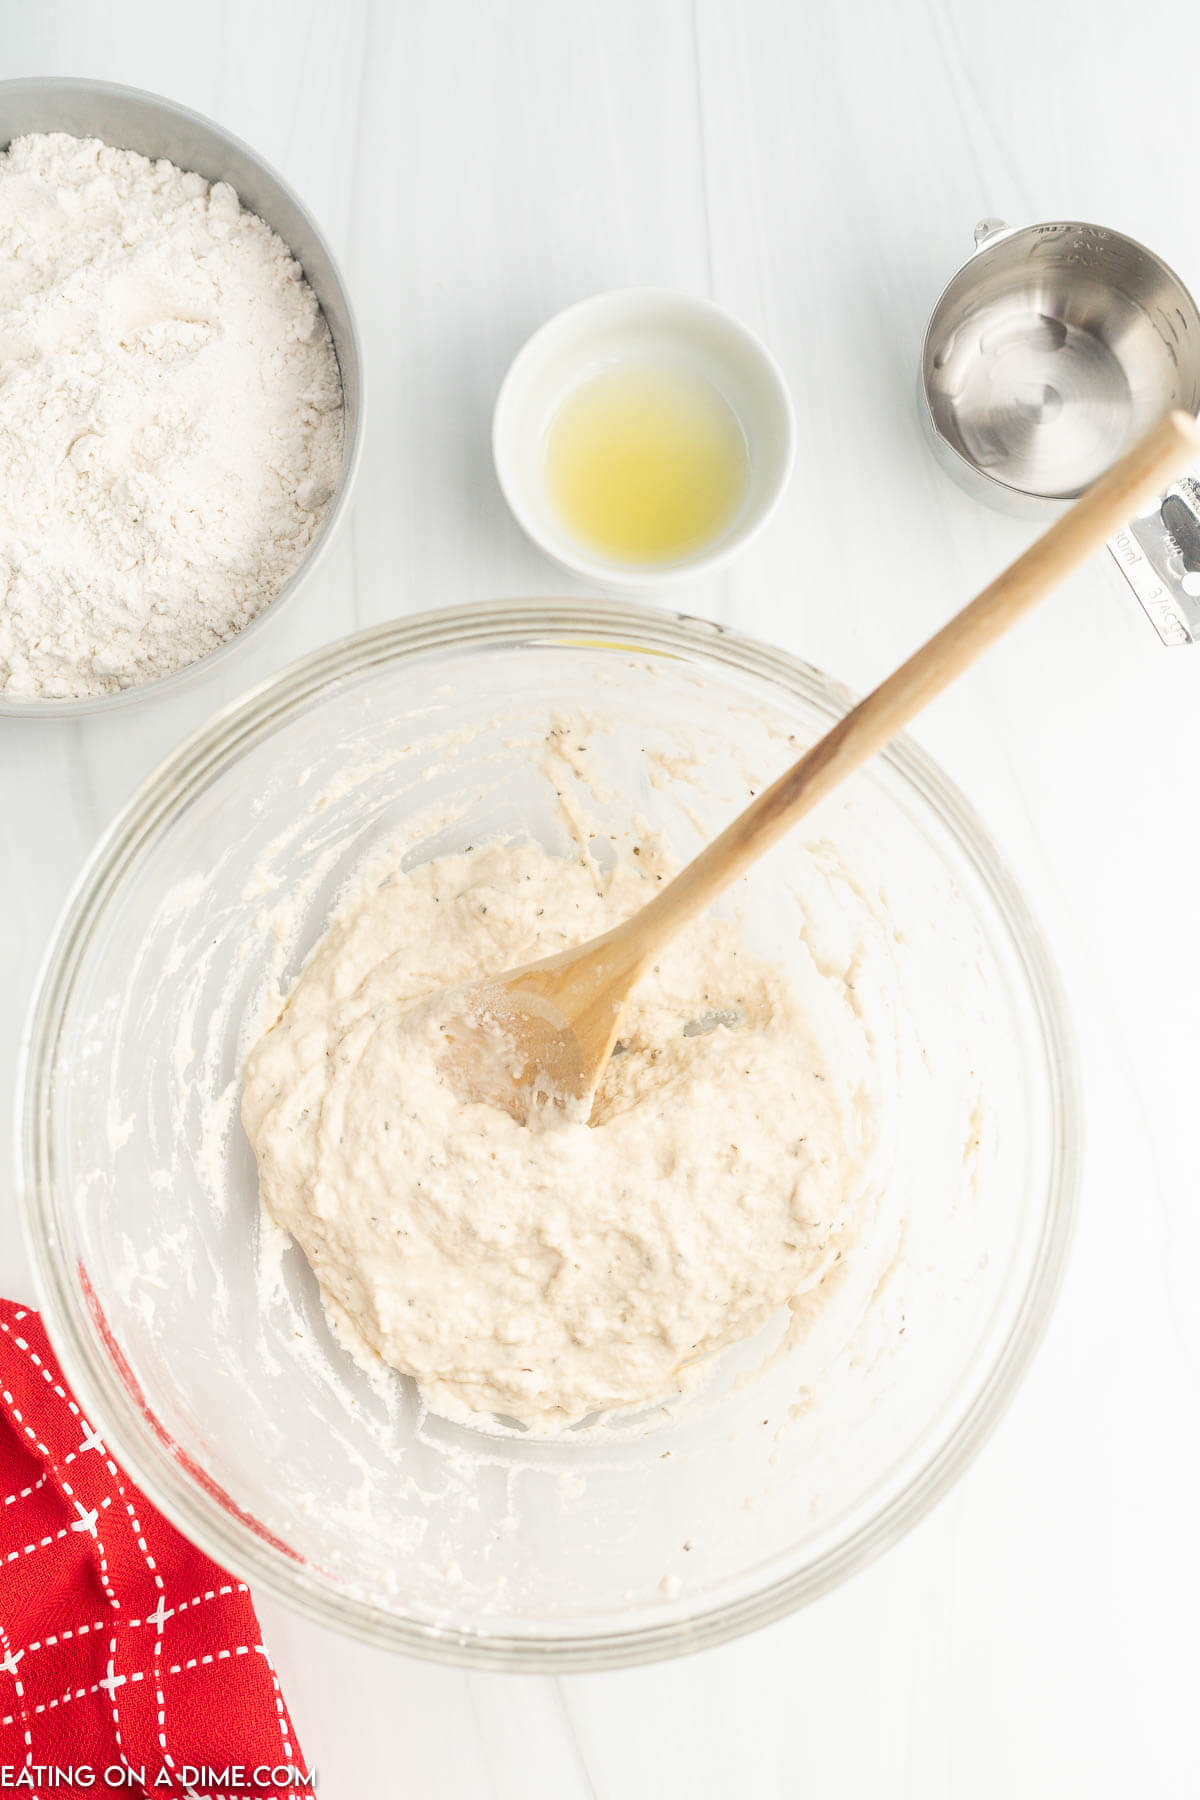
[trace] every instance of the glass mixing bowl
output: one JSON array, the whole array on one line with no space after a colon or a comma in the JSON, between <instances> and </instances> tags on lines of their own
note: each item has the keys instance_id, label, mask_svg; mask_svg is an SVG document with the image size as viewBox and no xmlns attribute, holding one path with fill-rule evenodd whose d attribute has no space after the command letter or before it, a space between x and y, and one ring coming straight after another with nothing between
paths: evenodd
<instances>
[{"instance_id":1,"label":"glass mixing bowl","mask_svg":"<svg viewBox=\"0 0 1200 1800\"><path fill-rule=\"evenodd\" d=\"M389 846L407 863L494 834L564 846L562 802L538 761L547 732L564 712L588 718L597 854L632 821L648 821L685 856L848 707L844 691L796 659L699 620L589 600L492 605L413 617L328 646L252 692L184 742L143 784L90 861L59 924L30 1020L23 1078L22 1207L48 1327L77 1395L117 1456L179 1528L236 1573L316 1619L375 1643L464 1665L555 1671L625 1665L716 1643L798 1608L893 1542L948 1488L993 1426L1044 1327L1066 1251L1077 1157L1074 1068L1058 988L1035 924L976 818L926 755L900 739L750 875L736 901L755 945L853 1000L853 973L827 944L816 967L798 926L813 880L835 880L877 919L883 1044L878 1077L896 1104L879 1230L895 1237L853 1329L822 1324L791 1351L764 1340L730 1353L687 1400L546 1441L432 1417L407 1379L358 1367L331 1334L302 1254L259 1215L253 1158L237 1119L241 1058L316 939L352 870Z\"/></svg>"}]
</instances>

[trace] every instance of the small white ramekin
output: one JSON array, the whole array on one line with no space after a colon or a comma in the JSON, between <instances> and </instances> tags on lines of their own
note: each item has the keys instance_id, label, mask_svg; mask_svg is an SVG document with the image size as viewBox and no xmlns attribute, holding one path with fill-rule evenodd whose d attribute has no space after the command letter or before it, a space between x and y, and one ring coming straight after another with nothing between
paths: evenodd
<instances>
[{"instance_id":1,"label":"small white ramekin","mask_svg":"<svg viewBox=\"0 0 1200 1800\"><path fill-rule=\"evenodd\" d=\"M666 290L628 289L596 295L554 316L527 341L510 367L498 395L493 420L493 452L498 481L515 518L533 542L562 567L611 587L649 592L723 567L766 523L787 484L794 458L795 420L786 386L777 364L757 338L727 312L706 300ZM730 524L711 542L672 561L636 562L602 553L576 539L559 516L549 491L545 463L546 437L559 407L576 387L605 368L636 361L662 361L691 370L717 388L737 416L748 446L748 478L742 504Z\"/></svg>"}]
</instances>

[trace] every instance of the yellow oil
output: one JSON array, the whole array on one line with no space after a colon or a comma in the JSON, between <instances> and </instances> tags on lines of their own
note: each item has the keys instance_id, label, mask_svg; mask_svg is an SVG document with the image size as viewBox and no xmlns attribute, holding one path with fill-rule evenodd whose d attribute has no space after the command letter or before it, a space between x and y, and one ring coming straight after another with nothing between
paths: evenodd
<instances>
[{"instance_id":1,"label":"yellow oil","mask_svg":"<svg viewBox=\"0 0 1200 1800\"><path fill-rule=\"evenodd\" d=\"M631 563L666 563L717 541L735 517L744 497L748 470L747 445L737 416L717 388L696 374L655 364L620 364L589 378L567 397L550 425L546 445L546 474L550 496L567 530L586 547Z\"/></svg>"}]
</instances>

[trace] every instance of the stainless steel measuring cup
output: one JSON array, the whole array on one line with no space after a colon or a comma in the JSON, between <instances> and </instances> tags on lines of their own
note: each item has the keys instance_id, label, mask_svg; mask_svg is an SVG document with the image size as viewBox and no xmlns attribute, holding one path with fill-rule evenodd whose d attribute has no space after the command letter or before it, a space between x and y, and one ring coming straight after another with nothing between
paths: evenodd
<instances>
[{"instance_id":1,"label":"stainless steel measuring cup","mask_svg":"<svg viewBox=\"0 0 1200 1800\"><path fill-rule=\"evenodd\" d=\"M1026 514L1043 515L1065 507L1169 407L1200 411L1200 309L1176 274L1151 251L1119 233L1077 222L1051 222L1016 229L989 218L976 226L976 252L942 291L927 328L921 359L922 413L936 456L961 485L990 504ZM1165 644L1200 640L1200 470L1173 485L1158 505L1109 542L1109 549Z\"/></svg>"}]
</instances>

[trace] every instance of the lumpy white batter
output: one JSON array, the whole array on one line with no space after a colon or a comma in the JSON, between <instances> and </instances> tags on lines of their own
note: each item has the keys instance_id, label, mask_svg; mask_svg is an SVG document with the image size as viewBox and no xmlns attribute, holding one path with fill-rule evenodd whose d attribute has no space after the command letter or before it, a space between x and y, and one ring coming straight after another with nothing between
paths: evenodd
<instances>
[{"instance_id":1,"label":"lumpy white batter","mask_svg":"<svg viewBox=\"0 0 1200 1800\"><path fill-rule=\"evenodd\" d=\"M644 903L664 872L647 850L602 876L588 856L566 861L532 846L490 846L433 861L349 901L309 961L278 1021L250 1053L242 1107L267 1209L304 1247L333 1318L344 1317L386 1362L415 1377L435 1408L453 1415L492 1413L550 1431L594 1413L666 1399L693 1384L713 1356L816 1288L854 1234L860 1181L855 1124L843 1112L810 1029L783 976L749 950L733 925L708 917L687 929L637 989L589 1124L558 1117L534 1131L488 1103L465 1103L439 1070L440 1022L420 1003L435 990L505 970L596 935Z\"/></svg>"}]
</instances>

